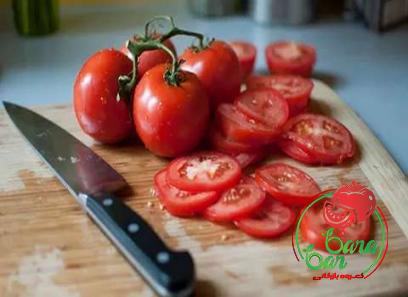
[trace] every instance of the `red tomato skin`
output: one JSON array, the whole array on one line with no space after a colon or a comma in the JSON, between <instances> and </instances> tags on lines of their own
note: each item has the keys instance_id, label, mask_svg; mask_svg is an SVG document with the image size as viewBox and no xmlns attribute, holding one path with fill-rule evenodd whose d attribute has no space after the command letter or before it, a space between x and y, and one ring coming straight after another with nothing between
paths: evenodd
<instances>
[{"instance_id":1,"label":"red tomato skin","mask_svg":"<svg viewBox=\"0 0 408 297\"><path fill-rule=\"evenodd\" d=\"M260 75L252 75L247 79L246 84L248 90L251 90L265 88L269 88L276 89L287 101L289 105L290 118L300 113L304 112L308 105L309 105L311 93L314 86L312 81L308 79L299 76L293 75L289 75L277 74L275 75L264 76ZM302 85L302 89L298 93L290 92L273 87L279 84L289 84L289 82L294 82Z\"/></svg>"},{"instance_id":2,"label":"red tomato skin","mask_svg":"<svg viewBox=\"0 0 408 297\"><path fill-rule=\"evenodd\" d=\"M281 202L286 205L293 206L304 206L310 204L315 199L315 195L320 192L320 188L313 178L304 172L297 168L283 163L274 163L257 169L255 173L255 179L259 186L275 199ZM269 184L263 177L261 172L269 168L273 168L273 166L285 166L298 172L308 181L315 191L315 193L308 195L303 195L295 193L291 193L287 191L283 191L273 185Z\"/></svg>"},{"instance_id":3,"label":"red tomato skin","mask_svg":"<svg viewBox=\"0 0 408 297\"><path fill-rule=\"evenodd\" d=\"M127 138L131 135L133 130L131 116L126 100L122 98L117 101L117 95L119 90L118 77L130 73L132 69L132 61L119 51L112 49L104 49L94 54L86 61L77 75L74 85L73 92L73 101L74 109L78 123L84 132L99 142L109 144L117 143Z\"/></svg>"},{"instance_id":4,"label":"red tomato skin","mask_svg":"<svg viewBox=\"0 0 408 297\"><path fill-rule=\"evenodd\" d=\"M190 48L186 49L180 58L185 62L181 65L181 69L195 73L201 81L208 93L211 103L210 102L211 109L215 109L220 103L228 102L232 102L240 92L241 79L239 61L233 49L225 42L219 40L215 40L206 48L197 52Z\"/></svg>"},{"instance_id":5,"label":"red tomato skin","mask_svg":"<svg viewBox=\"0 0 408 297\"><path fill-rule=\"evenodd\" d=\"M230 104L222 104L217 108L216 119L218 124L224 134L229 138L235 141L249 144L258 147L272 142L277 139L281 131L279 130L269 128L265 125L250 118L238 110L237 106Z\"/></svg>"},{"instance_id":6,"label":"red tomato skin","mask_svg":"<svg viewBox=\"0 0 408 297\"><path fill-rule=\"evenodd\" d=\"M231 154L230 155L234 157L240 165L242 169L243 169L249 166L257 163L263 160L266 156L266 150L264 149L260 149L260 150L249 153L245 153Z\"/></svg>"},{"instance_id":7,"label":"red tomato skin","mask_svg":"<svg viewBox=\"0 0 408 297\"><path fill-rule=\"evenodd\" d=\"M163 77L169 65L163 64L156 66L145 73L135 89L133 100L133 117L137 133L144 144L150 151L159 156L168 157L176 157L191 151L200 143L206 132L209 119L209 102L206 93L197 77L194 74L182 71L179 75L183 76L183 80L179 86L173 86L168 84Z\"/></svg>"},{"instance_id":8,"label":"red tomato skin","mask_svg":"<svg viewBox=\"0 0 408 297\"><path fill-rule=\"evenodd\" d=\"M301 49L305 53L300 61L286 61L281 58L276 56L274 50L275 48L289 42L285 41L277 41L269 44L265 49L265 54L266 60L270 73L277 74L288 74L299 75L305 77L310 77L317 59L316 49L309 45L302 43L296 43Z\"/></svg>"},{"instance_id":9,"label":"red tomato skin","mask_svg":"<svg viewBox=\"0 0 408 297\"><path fill-rule=\"evenodd\" d=\"M245 81L248 76L252 73L254 68L257 52L257 50L255 46L251 43L245 41L237 40L238 41L233 41L229 43L237 55L240 64L241 78L242 81Z\"/></svg>"},{"instance_id":10,"label":"red tomato skin","mask_svg":"<svg viewBox=\"0 0 408 297\"><path fill-rule=\"evenodd\" d=\"M210 130L210 141L213 147L218 151L229 154L242 153L248 153L253 152L259 150L259 146L248 144L249 143L238 142L228 138L216 127Z\"/></svg>"},{"instance_id":11,"label":"red tomato skin","mask_svg":"<svg viewBox=\"0 0 408 297\"><path fill-rule=\"evenodd\" d=\"M174 194L176 191L185 192L174 187L170 185L167 181L167 168L165 168L156 173L154 180L155 188L157 192L159 200L170 213L175 216L184 217L190 217L202 212L205 209L216 202L219 198L219 194L213 191L211 192L202 192L194 194L190 192L190 195L195 196L194 200L189 197L187 197L183 202L183 198L174 197Z\"/></svg>"},{"instance_id":12,"label":"red tomato skin","mask_svg":"<svg viewBox=\"0 0 408 297\"><path fill-rule=\"evenodd\" d=\"M308 153L301 148L296 145L293 141L289 140L281 139L278 143L279 148L287 155L293 159L301 162L305 164L314 165L318 164L319 162L317 159L313 158L313 156Z\"/></svg>"},{"instance_id":13,"label":"red tomato skin","mask_svg":"<svg viewBox=\"0 0 408 297\"><path fill-rule=\"evenodd\" d=\"M158 50L145 51L139 56L137 70L138 68L138 79L140 79L147 71L155 66L160 64L171 63L172 59L170 55L163 50L157 49ZM164 45L168 47L172 52L176 54L176 49L173 43L170 39L164 40ZM131 59L133 59L132 55L124 44L120 50ZM133 41L137 41L137 39L133 38Z\"/></svg>"}]
</instances>

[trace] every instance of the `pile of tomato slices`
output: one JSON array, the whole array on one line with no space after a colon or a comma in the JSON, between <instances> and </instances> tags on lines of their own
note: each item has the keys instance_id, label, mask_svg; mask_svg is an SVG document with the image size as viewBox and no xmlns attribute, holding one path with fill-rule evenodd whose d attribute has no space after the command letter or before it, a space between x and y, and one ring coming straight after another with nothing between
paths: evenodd
<instances>
[{"instance_id":1,"label":"pile of tomato slices","mask_svg":"<svg viewBox=\"0 0 408 297\"><path fill-rule=\"evenodd\" d=\"M210 221L220 223L232 223L249 235L264 238L273 238L287 231L294 223L298 206L303 206L307 204L320 192L320 188L309 175L298 169L283 163L275 163L259 168L253 176L244 174L239 164L234 158L222 153L207 151L180 158L174 160L165 168L156 173L154 180L155 191L162 205L173 215L182 217L201 216Z\"/></svg>"}]
</instances>

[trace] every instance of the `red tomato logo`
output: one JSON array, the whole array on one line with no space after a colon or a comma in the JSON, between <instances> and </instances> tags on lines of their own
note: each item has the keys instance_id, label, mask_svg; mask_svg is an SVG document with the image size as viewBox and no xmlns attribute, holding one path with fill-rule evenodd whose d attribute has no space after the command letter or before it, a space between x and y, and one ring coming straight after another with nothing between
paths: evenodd
<instances>
[{"instance_id":1,"label":"red tomato logo","mask_svg":"<svg viewBox=\"0 0 408 297\"><path fill-rule=\"evenodd\" d=\"M366 187L354 181L350 184L346 184L338 188L331 199L325 202L323 214L325 220L329 226L342 230L350 226L355 223L359 223L364 221L371 216L375 209L376 205L376 199L373 192Z\"/></svg>"}]
</instances>

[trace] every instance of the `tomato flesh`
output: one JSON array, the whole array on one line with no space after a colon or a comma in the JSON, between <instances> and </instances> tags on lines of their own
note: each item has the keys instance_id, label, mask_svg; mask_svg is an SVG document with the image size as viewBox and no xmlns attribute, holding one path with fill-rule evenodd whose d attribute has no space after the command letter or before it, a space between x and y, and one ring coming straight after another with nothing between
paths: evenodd
<instances>
[{"instance_id":1,"label":"tomato flesh","mask_svg":"<svg viewBox=\"0 0 408 297\"><path fill-rule=\"evenodd\" d=\"M286 122L289 116L289 109L288 104L284 98L280 94L280 93L272 89L256 89L258 90L245 91L238 96L235 103L238 109L243 113L249 117L266 125L270 130L276 130L276 134L280 133L281 129Z\"/></svg>"},{"instance_id":2,"label":"tomato flesh","mask_svg":"<svg viewBox=\"0 0 408 297\"><path fill-rule=\"evenodd\" d=\"M310 77L316 60L316 51L314 47L301 43L285 41L278 41L280 42L275 42L268 45L265 50L265 54L269 71L274 74L289 74L298 75L306 77Z\"/></svg>"},{"instance_id":3,"label":"tomato flesh","mask_svg":"<svg viewBox=\"0 0 408 297\"><path fill-rule=\"evenodd\" d=\"M261 161L266 155L266 154L265 150L260 150L260 151L248 153L244 153L232 154L232 155L237 161L240 165L242 169Z\"/></svg>"},{"instance_id":4,"label":"tomato flesh","mask_svg":"<svg viewBox=\"0 0 408 297\"><path fill-rule=\"evenodd\" d=\"M290 140L312 156L322 164L335 164L343 162L345 159L352 158L355 153L355 146L353 137L347 128L337 121L326 116L314 114L301 114L289 120L285 126L285 131L281 138Z\"/></svg>"},{"instance_id":5,"label":"tomato flesh","mask_svg":"<svg viewBox=\"0 0 408 297\"><path fill-rule=\"evenodd\" d=\"M300 226L300 232L303 240L311 244L314 244L314 248L326 251L325 238L322 234L331 228L326 222L323 215L323 203L318 203L309 209L304 216ZM344 229L342 234L338 229L334 229L334 233L333 236L339 237L344 243L348 240L356 241L357 240L369 240L370 236L371 221L368 219L360 223L354 224ZM336 241L330 241L329 246L332 250L337 250L340 244Z\"/></svg>"},{"instance_id":6,"label":"tomato flesh","mask_svg":"<svg viewBox=\"0 0 408 297\"><path fill-rule=\"evenodd\" d=\"M318 163L319 161L314 158L309 153L305 151L294 143L293 141L284 139L278 142L278 144L280 149L287 155L293 159L294 159L303 163L313 165Z\"/></svg>"},{"instance_id":7,"label":"tomato flesh","mask_svg":"<svg viewBox=\"0 0 408 297\"><path fill-rule=\"evenodd\" d=\"M258 209L262 204L265 199L265 194L263 190L259 188L254 179L250 177L244 177L237 185L223 192L220 198L216 203L209 207L203 212L203 216L211 221L224 222L235 220L248 216Z\"/></svg>"},{"instance_id":8,"label":"tomato flesh","mask_svg":"<svg viewBox=\"0 0 408 297\"><path fill-rule=\"evenodd\" d=\"M231 157L227 155L215 152L203 152L186 157L182 157L175 160L169 165L167 176L168 182L172 185L180 189L193 192L208 191L222 191L237 184L241 176L241 169L237 161Z\"/></svg>"},{"instance_id":9,"label":"tomato flesh","mask_svg":"<svg viewBox=\"0 0 408 297\"><path fill-rule=\"evenodd\" d=\"M287 101L289 105L290 115L291 117L304 111L308 105L310 100L310 96L313 88L313 82L310 80L299 76L291 75L271 75L267 76L257 75L251 75L247 80L246 85L248 90L261 89L266 88L270 88L275 90L279 92Z\"/></svg>"},{"instance_id":10,"label":"tomato flesh","mask_svg":"<svg viewBox=\"0 0 408 297\"><path fill-rule=\"evenodd\" d=\"M172 214L176 216L180 216L184 217L196 215L217 201L219 197L218 193L214 191L194 193L189 192L181 190L175 187L170 185L167 181L167 168L160 170L155 176L154 179L155 187L158 192L158 196L160 201L168 211Z\"/></svg>"},{"instance_id":11,"label":"tomato flesh","mask_svg":"<svg viewBox=\"0 0 408 297\"><path fill-rule=\"evenodd\" d=\"M234 41L230 42L230 44L237 56L240 64L241 76L243 81L252 73L254 66L256 58L256 54L257 52L256 47L252 44L248 42L244 41Z\"/></svg>"},{"instance_id":12,"label":"tomato flesh","mask_svg":"<svg viewBox=\"0 0 408 297\"><path fill-rule=\"evenodd\" d=\"M217 110L217 121L224 134L235 141L252 144L253 145L260 145L269 143L276 139L279 135L279 130L272 128L272 129L267 126L266 125L247 116L238 110L236 106L229 104L221 104Z\"/></svg>"},{"instance_id":13,"label":"tomato flesh","mask_svg":"<svg viewBox=\"0 0 408 297\"><path fill-rule=\"evenodd\" d=\"M214 148L218 151L229 154L252 152L254 151L259 147L257 146L242 142L239 142L229 138L222 133L221 131L217 130L217 126L210 131L210 140Z\"/></svg>"},{"instance_id":14,"label":"tomato flesh","mask_svg":"<svg viewBox=\"0 0 408 297\"><path fill-rule=\"evenodd\" d=\"M315 195L320 192L320 189L316 182L311 177L301 170L289 165L282 163L276 163L267 165L257 169L255 175L256 180L260 187L263 189L275 199L292 206L304 206L311 203L313 200Z\"/></svg>"},{"instance_id":15,"label":"tomato flesh","mask_svg":"<svg viewBox=\"0 0 408 297\"><path fill-rule=\"evenodd\" d=\"M292 226L295 221L296 216L294 211L290 208L275 200L269 197L267 197L263 205L259 209L259 210L252 215L250 217L235 221L236 226L247 234L254 237L261 238L273 238L278 236L287 231Z\"/></svg>"}]
</instances>

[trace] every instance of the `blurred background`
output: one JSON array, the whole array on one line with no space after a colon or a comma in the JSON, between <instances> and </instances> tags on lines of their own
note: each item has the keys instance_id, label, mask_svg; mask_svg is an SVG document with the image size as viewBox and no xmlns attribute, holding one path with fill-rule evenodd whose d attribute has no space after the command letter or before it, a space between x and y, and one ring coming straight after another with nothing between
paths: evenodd
<instances>
[{"instance_id":1,"label":"blurred background","mask_svg":"<svg viewBox=\"0 0 408 297\"><path fill-rule=\"evenodd\" d=\"M85 59L100 48L119 47L131 36L142 30L144 22L155 15L172 15L180 27L201 32L208 36L228 40L242 39L254 43L258 49L256 72L267 73L263 50L269 42L281 39L300 41L313 44L317 49L318 59L313 77L325 81L362 117L385 144L404 170L408 171L408 137L406 131L408 123L408 26L406 22L408 15L408 0L238 0L40 0L0 0L0 99L29 105L42 104L70 103L72 94L72 87L75 76ZM192 42L187 38L176 38L175 43L179 52Z\"/></svg>"}]
</instances>

